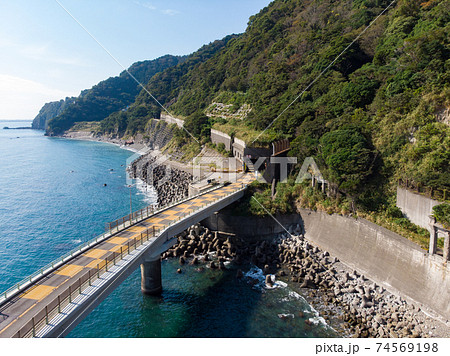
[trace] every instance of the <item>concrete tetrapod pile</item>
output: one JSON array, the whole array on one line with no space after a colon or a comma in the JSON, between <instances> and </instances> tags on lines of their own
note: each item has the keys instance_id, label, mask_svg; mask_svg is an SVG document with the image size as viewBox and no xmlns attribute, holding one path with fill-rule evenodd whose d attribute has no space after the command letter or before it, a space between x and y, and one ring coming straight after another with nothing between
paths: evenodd
<instances>
[{"instance_id":1,"label":"concrete tetrapod pile","mask_svg":"<svg viewBox=\"0 0 450 356\"><path fill-rule=\"evenodd\" d=\"M192 175L184 171L174 168L170 168L163 164L158 164L157 159L151 155L147 154L140 157L132 163L129 169L129 173L132 178L138 178L145 182L145 183L153 186L157 192L158 200L157 199L158 206L163 206L184 198L188 196L188 191L189 183L192 182Z\"/></svg>"},{"instance_id":2,"label":"concrete tetrapod pile","mask_svg":"<svg viewBox=\"0 0 450 356\"><path fill-rule=\"evenodd\" d=\"M226 269L224 262L231 261L236 264L246 261L259 266L266 275L266 283L270 288L275 278L289 279L297 287L303 290L303 294L313 294L316 302L329 307L326 313L342 319L349 334L356 337L429 337L422 320L417 319L418 308L399 297L395 296L357 272L344 268L337 258L330 257L329 253L313 246L302 237L299 225L291 227L290 233L281 234L269 240L247 241L233 235L213 232L197 223L177 236L179 242L163 254L161 258L178 258L181 265L186 263L195 264L206 263L209 268ZM243 277L242 270L237 270L237 277Z\"/></svg>"}]
</instances>

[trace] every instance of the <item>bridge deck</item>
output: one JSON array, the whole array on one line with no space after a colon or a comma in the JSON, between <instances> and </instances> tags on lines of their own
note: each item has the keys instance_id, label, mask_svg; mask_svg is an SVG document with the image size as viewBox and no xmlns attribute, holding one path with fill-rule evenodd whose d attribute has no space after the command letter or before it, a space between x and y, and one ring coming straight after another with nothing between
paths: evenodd
<instances>
[{"instance_id":1,"label":"bridge deck","mask_svg":"<svg viewBox=\"0 0 450 356\"><path fill-rule=\"evenodd\" d=\"M72 259L31 285L15 297L3 303L0 307L0 337L21 337L32 336L47 323L49 318L60 312L63 307L71 302L71 297L77 291L81 292L86 285L91 283L92 279L100 276L100 272L108 270L108 266L111 262L115 264L116 259L120 259L125 254L130 252L137 244L154 237L148 231L157 231L164 226L167 226L177 220L182 216L192 213L205 204L220 200L242 187L243 182L248 182L245 176L237 182L183 202L156 214L134 225L116 233L104 241L99 243L78 256Z\"/></svg>"}]
</instances>

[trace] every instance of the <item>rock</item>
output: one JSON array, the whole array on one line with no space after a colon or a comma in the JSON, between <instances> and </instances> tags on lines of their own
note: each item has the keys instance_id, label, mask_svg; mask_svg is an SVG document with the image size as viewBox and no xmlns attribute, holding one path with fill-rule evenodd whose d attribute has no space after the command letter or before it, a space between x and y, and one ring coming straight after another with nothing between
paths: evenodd
<instances>
[{"instance_id":1,"label":"rock","mask_svg":"<svg viewBox=\"0 0 450 356\"><path fill-rule=\"evenodd\" d=\"M180 267L178 270L177 268L177 273L180 274L182 273L182 269Z\"/></svg>"},{"instance_id":2,"label":"rock","mask_svg":"<svg viewBox=\"0 0 450 356\"><path fill-rule=\"evenodd\" d=\"M386 323L385 319L380 315L382 314L376 314L374 318L374 319L377 323L381 325L385 325Z\"/></svg>"},{"instance_id":3,"label":"rock","mask_svg":"<svg viewBox=\"0 0 450 356\"><path fill-rule=\"evenodd\" d=\"M268 274L267 276L266 274L265 282L268 287L273 287L273 285L272 276Z\"/></svg>"},{"instance_id":4,"label":"rock","mask_svg":"<svg viewBox=\"0 0 450 356\"><path fill-rule=\"evenodd\" d=\"M179 260L179 264L181 265L185 264L185 257L180 257Z\"/></svg>"}]
</instances>

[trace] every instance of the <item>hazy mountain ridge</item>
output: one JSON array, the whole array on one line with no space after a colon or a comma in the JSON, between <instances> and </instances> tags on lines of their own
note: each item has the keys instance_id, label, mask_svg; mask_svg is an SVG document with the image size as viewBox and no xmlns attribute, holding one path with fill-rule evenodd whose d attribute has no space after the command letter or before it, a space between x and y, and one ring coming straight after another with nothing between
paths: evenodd
<instances>
[{"instance_id":1,"label":"hazy mountain ridge","mask_svg":"<svg viewBox=\"0 0 450 356\"><path fill-rule=\"evenodd\" d=\"M119 76L109 78L99 83L88 90L84 90L80 96L62 106L57 110L51 110L57 114L48 121L47 134L51 135L60 134L71 127L74 123L84 121L99 121L105 118L113 112L126 109L128 105L133 103L141 88L137 82L128 74L130 73L140 82L145 84L155 74L179 63L183 61L185 57L167 55L156 59L137 62L130 66L127 71L123 71ZM57 103L51 103L47 107L58 108Z\"/></svg>"}]
</instances>

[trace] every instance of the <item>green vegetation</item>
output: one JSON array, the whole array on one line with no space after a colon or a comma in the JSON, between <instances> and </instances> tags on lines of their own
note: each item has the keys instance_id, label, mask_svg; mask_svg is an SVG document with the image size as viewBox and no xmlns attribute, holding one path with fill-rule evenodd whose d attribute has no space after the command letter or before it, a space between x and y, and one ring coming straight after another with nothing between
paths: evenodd
<instances>
[{"instance_id":1,"label":"green vegetation","mask_svg":"<svg viewBox=\"0 0 450 356\"><path fill-rule=\"evenodd\" d=\"M187 118L187 126L198 140L206 143L211 126L250 143L272 122L277 119L258 141L257 145L267 145L280 138L290 138L292 153L301 163L305 157L313 156L327 179L342 193L349 196L359 209L373 211L385 205L399 179L440 191L450 190L450 133L449 120L440 114L450 107L448 60L450 52L447 35L450 31L449 1L399 0L364 33L350 48L342 52L357 36L391 1L385 0L332 1L304 0L276 0L250 19L245 33L228 37L203 47L180 64L153 76L146 87L164 105L174 114ZM158 117L161 107L143 90L128 111L115 113L102 122L102 130L107 133L133 134L143 129L150 117ZM245 105L251 109L240 119L231 115ZM321 77L317 77L341 53L339 58ZM218 102L223 108L211 116ZM297 96L297 101L288 107Z\"/></svg>"},{"instance_id":2,"label":"green vegetation","mask_svg":"<svg viewBox=\"0 0 450 356\"><path fill-rule=\"evenodd\" d=\"M90 89L82 92L79 97L72 101L61 110L56 112L58 116L52 118L48 123L47 134L52 135L60 134L72 127L74 123L84 121L100 121L106 118L110 114L119 110L126 110L127 106L133 103L141 88L137 82L130 76L129 72L140 82L146 83L149 79L157 73L162 71L181 62L184 58L167 55L151 61L146 61L134 63L127 71L123 71L119 76L110 78L101 82Z\"/></svg>"},{"instance_id":3,"label":"green vegetation","mask_svg":"<svg viewBox=\"0 0 450 356\"><path fill-rule=\"evenodd\" d=\"M61 114L68 105L73 104L76 99L75 97L68 97L64 100L56 101L45 104L40 110L38 114L34 119L32 123L32 128L37 129L46 130L48 126L48 122L55 117Z\"/></svg>"},{"instance_id":4,"label":"green vegetation","mask_svg":"<svg viewBox=\"0 0 450 356\"><path fill-rule=\"evenodd\" d=\"M76 131L78 132L83 131L91 133L98 133L100 129L100 124L101 123L93 121L95 122L79 122L75 123L69 131Z\"/></svg>"},{"instance_id":5,"label":"green vegetation","mask_svg":"<svg viewBox=\"0 0 450 356\"><path fill-rule=\"evenodd\" d=\"M159 117L161 110L153 96L173 114L185 118L186 127L202 145L208 142L210 129L214 128L251 143L263 132L256 145L267 145L281 138L288 138L292 144L290 154L300 161L313 156L332 189L329 197L294 184L280 185L276 197L271 199L268 186L252 186L252 191L269 212L289 212L294 203L331 212L357 213L419 241L423 233L407 223L394 207L392 201L399 179L411 186L441 192L443 197L450 189L450 109L449 66L450 1L446 0L398 0L359 37L360 32L392 2L388 0L276 0L250 19L245 33L229 36L204 46L177 64L153 74L146 85L126 111L100 109L101 115L89 117L64 111L65 120L53 120L50 124L55 133L66 129L76 121L99 120L108 116L100 125L101 133L128 136L145 131L150 119ZM179 129L167 149L186 152L185 157L194 157L202 148L184 131ZM249 195L242 207L255 214L267 213ZM245 107L245 114L232 116Z\"/></svg>"},{"instance_id":6,"label":"green vegetation","mask_svg":"<svg viewBox=\"0 0 450 356\"><path fill-rule=\"evenodd\" d=\"M339 190L347 193L352 196L357 195L366 179L372 172L373 160L373 153L365 137L360 132L358 128L351 127L349 128L344 128L331 131L323 135L320 140L321 150L321 157L327 168L326 174L329 180L336 184Z\"/></svg>"},{"instance_id":7,"label":"green vegetation","mask_svg":"<svg viewBox=\"0 0 450 356\"><path fill-rule=\"evenodd\" d=\"M194 114L199 111L199 107L191 104L192 108L181 113L173 110L171 103L181 96L183 84L188 74L193 72L204 62L211 58L227 44L232 39L237 36L228 36L223 39L216 41L204 46L194 53L186 57L180 64L171 67L151 77L146 86L146 91L142 90L137 97L135 101L126 112L113 113L102 122L102 130L106 133L112 133L122 135L126 132L128 134L134 134L143 130L147 121L153 118L159 118L162 109L154 99L157 98L159 102L168 107L170 107L170 111L181 116L188 116ZM148 94L151 93L153 97Z\"/></svg>"},{"instance_id":8,"label":"green vegetation","mask_svg":"<svg viewBox=\"0 0 450 356\"><path fill-rule=\"evenodd\" d=\"M440 204L433 207L433 215L436 219L436 221L442 224L446 229L450 229L450 204L446 203L442 203L444 204Z\"/></svg>"}]
</instances>

